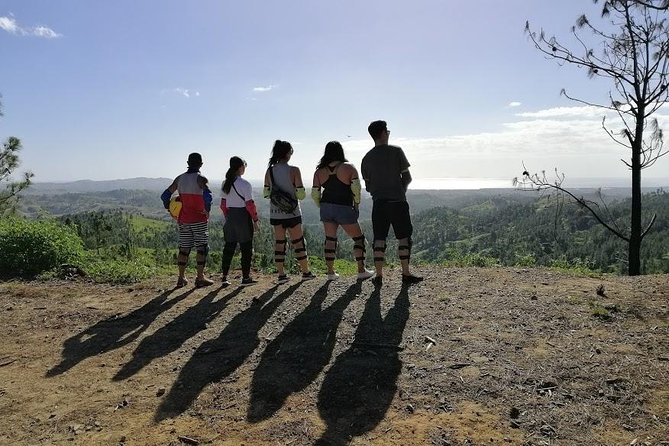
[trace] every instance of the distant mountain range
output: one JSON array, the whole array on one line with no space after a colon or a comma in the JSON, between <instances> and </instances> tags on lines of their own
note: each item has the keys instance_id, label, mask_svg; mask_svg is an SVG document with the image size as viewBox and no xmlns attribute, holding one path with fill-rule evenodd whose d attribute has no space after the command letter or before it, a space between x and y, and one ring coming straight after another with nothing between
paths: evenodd
<instances>
[{"instance_id":1,"label":"distant mountain range","mask_svg":"<svg viewBox=\"0 0 669 446\"><path fill-rule=\"evenodd\" d=\"M136 178L109 180L81 180L69 182L35 182L24 192L29 195L48 195L53 194L106 192L123 189L130 190L163 191L171 182L173 178L156 178L138 177ZM570 188L629 188L630 179L622 178L574 178L564 182ZM645 189L669 188L669 178L648 178L643 180L643 185ZM210 186L212 190L218 190L223 181L219 179L210 180ZM254 187L261 187L261 180L250 180ZM445 190L449 189L446 181L442 187L437 186L433 190ZM419 189L420 179L415 186L410 188L415 190Z\"/></svg>"},{"instance_id":2,"label":"distant mountain range","mask_svg":"<svg viewBox=\"0 0 669 446\"><path fill-rule=\"evenodd\" d=\"M70 182L34 182L26 191L27 194L37 194L41 195L48 194L79 193L104 192L123 189L130 190L138 190L161 191L165 189L174 180L169 178L153 178L139 177L135 178L97 181L93 180L82 180Z\"/></svg>"}]
</instances>

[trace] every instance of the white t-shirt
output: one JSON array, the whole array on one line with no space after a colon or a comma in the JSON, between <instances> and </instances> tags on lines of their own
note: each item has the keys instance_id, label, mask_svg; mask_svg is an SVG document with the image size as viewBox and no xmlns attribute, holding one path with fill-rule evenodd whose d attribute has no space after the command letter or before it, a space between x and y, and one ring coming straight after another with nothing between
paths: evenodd
<instances>
[{"instance_id":1,"label":"white t-shirt","mask_svg":"<svg viewBox=\"0 0 669 446\"><path fill-rule=\"evenodd\" d=\"M253 199L252 192L252 187L250 183L241 177L237 177L233 184L235 188L231 188L229 195L222 191L222 198L226 199L226 206L229 208L244 208L246 205L246 201ZM240 195L245 198L242 199Z\"/></svg>"}]
</instances>

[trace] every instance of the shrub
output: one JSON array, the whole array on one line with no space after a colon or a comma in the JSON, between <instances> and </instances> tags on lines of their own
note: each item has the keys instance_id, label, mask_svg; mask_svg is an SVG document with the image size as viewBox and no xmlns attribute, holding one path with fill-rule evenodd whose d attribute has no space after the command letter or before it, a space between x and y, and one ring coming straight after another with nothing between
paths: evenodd
<instances>
[{"instance_id":1,"label":"shrub","mask_svg":"<svg viewBox=\"0 0 669 446\"><path fill-rule=\"evenodd\" d=\"M63 264L77 264L83 252L83 244L73 228L59 223L53 220L30 220L17 218L0 222L0 273L4 278L17 277L32 278L43 272L51 270Z\"/></svg>"}]
</instances>

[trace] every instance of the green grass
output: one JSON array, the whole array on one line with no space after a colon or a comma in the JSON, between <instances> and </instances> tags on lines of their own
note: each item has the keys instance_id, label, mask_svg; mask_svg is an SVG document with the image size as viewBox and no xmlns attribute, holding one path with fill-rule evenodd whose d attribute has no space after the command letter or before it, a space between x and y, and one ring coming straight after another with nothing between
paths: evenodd
<instances>
[{"instance_id":1,"label":"green grass","mask_svg":"<svg viewBox=\"0 0 669 446\"><path fill-rule=\"evenodd\" d=\"M558 271L579 276L583 276L597 278L602 277L602 273L592 268L592 263L578 259L569 261L563 258L561 259L555 259L551 261L549 268Z\"/></svg>"},{"instance_id":2,"label":"green grass","mask_svg":"<svg viewBox=\"0 0 669 446\"><path fill-rule=\"evenodd\" d=\"M611 315L609 311L601 305L597 303L592 302L590 303L591 309L591 314L595 317L605 321L607 321L611 319Z\"/></svg>"},{"instance_id":3,"label":"green grass","mask_svg":"<svg viewBox=\"0 0 669 446\"><path fill-rule=\"evenodd\" d=\"M139 232L145 230L161 230L171 224L167 221L158 220L146 217L139 215L131 215L130 221L132 226L132 228L135 232Z\"/></svg>"}]
</instances>

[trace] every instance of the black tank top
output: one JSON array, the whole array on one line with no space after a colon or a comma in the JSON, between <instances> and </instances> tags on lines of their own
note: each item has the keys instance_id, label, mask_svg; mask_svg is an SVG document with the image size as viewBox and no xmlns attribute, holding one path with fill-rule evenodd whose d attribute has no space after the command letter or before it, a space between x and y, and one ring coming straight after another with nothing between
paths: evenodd
<instances>
[{"instance_id":1,"label":"black tank top","mask_svg":"<svg viewBox=\"0 0 669 446\"><path fill-rule=\"evenodd\" d=\"M322 184L323 192L320 201L324 203L338 204L340 205L353 206L353 195L349 185L346 184L339 180L336 174L340 164L333 167L327 166L329 173L328 179Z\"/></svg>"}]
</instances>

